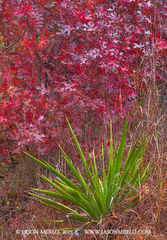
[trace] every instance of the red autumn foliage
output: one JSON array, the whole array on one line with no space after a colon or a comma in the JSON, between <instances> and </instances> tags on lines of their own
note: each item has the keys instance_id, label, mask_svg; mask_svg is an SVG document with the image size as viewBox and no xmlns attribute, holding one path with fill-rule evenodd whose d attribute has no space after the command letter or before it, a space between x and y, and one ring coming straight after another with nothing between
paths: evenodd
<instances>
[{"instance_id":1,"label":"red autumn foliage","mask_svg":"<svg viewBox=\"0 0 167 240\"><path fill-rule=\"evenodd\" d=\"M67 116L74 127L76 134L80 134L82 126L91 118L96 126L103 121L108 124L110 118L117 118L125 116L131 109L135 100L138 96L137 87L144 86L143 82L151 85L153 81L161 81L163 77L166 48L166 39L164 33L164 20L166 15L165 8L165 2L158 0L154 1L144 0L120 0L116 1L102 0L61 0L57 1L37 0L1 0L0 5L0 60L1 64L0 97L0 133L1 137L0 144L0 149L3 155L8 151L18 153L32 142L37 152L43 154L52 149L57 147L57 141L60 142L66 134L67 127L65 116ZM156 72L148 62L150 58L156 68Z\"/></svg>"}]
</instances>

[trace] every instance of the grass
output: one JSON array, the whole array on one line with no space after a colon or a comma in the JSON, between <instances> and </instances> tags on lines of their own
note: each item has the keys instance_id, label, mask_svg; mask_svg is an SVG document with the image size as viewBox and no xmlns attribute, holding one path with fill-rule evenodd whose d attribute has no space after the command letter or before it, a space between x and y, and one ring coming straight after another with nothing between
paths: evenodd
<instances>
[{"instance_id":1,"label":"grass","mask_svg":"<svg viewBox=\"0 0 167 240\"><path fill-rule=\"evenodd\" d=\"M146 164L150 162L155 168L147 182L141 190L144 190L144 194L142 197L139 190L140 201L134 208L122 213L122 209L118 207L111 218L107 217L100 221L95 225L84 225L85 229L99 229L103 230L112 229L147 229L151 230L151 235L121 235L119 234L111 236L103 235L101 236L94 233L82 235L82 239L107 239L149 239L165 239L167 218L166 214L167 204L167 145L166 138L167 128L166 124L167 120L167 115L160 103L157 89L151 88L147 86L145 99L140 102L136 102L136 106L133 111L134 117L128 130L129 142L134 141L139 135L142 139L147 132L149 143L144 158ZM46 240L65 239L78 239L78 237L65 234L63 235L49 235L45 236L40 234L30 235L25 236L16 233L16 230L34 229L35 230L60 228L77 227L77 225L69 223L70 215L66 223L57 221L62 218L61 214L55 215L54 211L45 208L31 198L27 196L26 192L35 185L39 188L45 188L46 184L35 174L36 168L39 174L49 174L38 166L34 164L30 164L30 160L24 157L16 167L15 170L9 169L4 178L0 180L0 199L1 203L0 216L0 239L10 240L29 239ZM57 168L65 173L70 179L68 168L61 163L64 162L60 153L58 153L58 160L56 163L55 153L51 153L50 156L45 158L50 164L54 163ZM122 130L116 123L113 127L114 136L116 132L116 138L119 137ZM94 132L103 136L105 129L95 129ZM88 141L88 135L84 138ZM106 155L108 154L104 149ZM52 176L46 175L50 178Z\"/></svg>"}]
</instances>

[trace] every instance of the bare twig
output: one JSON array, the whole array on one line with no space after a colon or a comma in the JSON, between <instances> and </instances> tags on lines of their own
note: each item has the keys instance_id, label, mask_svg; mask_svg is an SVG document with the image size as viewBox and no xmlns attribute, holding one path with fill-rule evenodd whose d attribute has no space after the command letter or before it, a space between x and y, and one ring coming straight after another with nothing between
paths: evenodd
<instances>
[{"instance_id":1,"label":"bare twig","mask_svg":"<svg viewBox=\"0 0 167 240\"><path fill-rule=\"evenodd\" d=\"M27 27L23 33L22 33L20 37L17 37L19 38L15 41L13 42L15 43L12 43L6 47L5 48L2 52L4 52L12 47L20 41L26 32L28 28Z\"/></svg>"}]
</instances>

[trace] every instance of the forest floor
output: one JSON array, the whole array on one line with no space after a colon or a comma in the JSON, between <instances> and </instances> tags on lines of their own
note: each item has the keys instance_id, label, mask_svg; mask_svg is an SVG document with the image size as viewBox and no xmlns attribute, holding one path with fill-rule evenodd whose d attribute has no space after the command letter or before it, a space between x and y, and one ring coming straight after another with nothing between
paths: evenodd
<instances>
[{"instance_id":1,"label":"forest floor","mask_svg":"<svg viewBox=\"0 0 167 240\"><path fill-rule=\"evenodd\" d=\"M81 229L83 226L71 224L68 218L66 223L58 221L64 217L52 210L47 208L31 197L27 193L31 187L39 186L39 188L46 187L44 183L40 180L39 175L43 171L33 164L31 164L31 160L26 157L20 160L15 164L1 165L0 174L2 171L0 182L0 240L18 240L22 239L27 240L64 240L68 239L107 240L123 240L127 239L132 240L157 240L163 240L167 239L167 150L167 143L166 139L167 133L167 113L162 107L160 101L154 99L157 98L150 93L139 108L135 108L135 119L131 126L129 135L131 139L135 139L137 134L143 137L147 131L149 142L148 147L144 157L145 162L150 162L154 169L151 175L145 185L145 193L135 207L123 213L121 207L115 210L112 217L104 219L96 224L84 225L84 234L83 231L79 237L75 231L70 232L66 231L58 233L57 229L66 228L76 228ZM107 234L104 230L110 230L111 234ZM133 234L128 234L127 230L133 231ZM98 234L95 230L99 230Z\"/></svg>"}]
</instances>

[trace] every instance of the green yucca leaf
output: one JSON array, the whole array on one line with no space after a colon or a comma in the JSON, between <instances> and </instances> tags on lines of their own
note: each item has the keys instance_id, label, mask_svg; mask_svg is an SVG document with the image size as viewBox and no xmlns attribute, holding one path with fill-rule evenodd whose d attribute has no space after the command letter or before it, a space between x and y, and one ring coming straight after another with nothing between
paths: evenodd
<instances>
[{"instance_id":1,"label":"green yucca leaf","mask_svg":"<svg viewBox=\"0 0 167 240\"><path fill-rule=\"evenodd\" d=\"M116 174L115 173L116 168L117 154L117 142L114 149L113 163L112 164L111 173L111 177L110 181L113 181L115 177Z\"/></svg>"},{"instance_id":2,"label":"green yucca leaf","mask_svg":"<svg viewBox=\"0 0 167 240\"><path fill-rule=\"evenodd\" d=\"M56 202L50 199L42 197L42 196L37 195L33 193L30 193L31 195L43 201L44 202L45 202L49 204L54 205L60 209L60 210L64 210L64 212L68 212L66 213L71 212L72 212L76 214L78 212L73 212L75 211L65 205L58 202Z\"/></svg>"},{"instance_id":3,"label":"green yucca leaf","mask_svg":"<svg viewBox=\"0 0 167 240\"><path fill-rule=\"evenodd\" d=\"M150 164L149 162L148 164L143 171L141 175L141 182L144 183L146 179L146 177L147 179L153 170L155 168L153 167L149 170L148 171Z\"/></svg>"},{"instance_id":4,"label":"green yucca leaf","mask_svg":"<svg viewBox=\"0 0 167 240\"><path fill-rule=\"evenodd\" d=\"M141 155L141 160L142 158L142 157L146 149L146 146L143 151L144 144L146 140L146 138L145 138L139 147L137 151L136 151L138 140L136 142L133 148L131 153L128 153L128 156L121 174L119 182L119 187L120 187L126 182L127 184L127 180L129 183L131 176L132 178L135 170L135 165L137 160ZM139 168L136 168L136 172L137 170Z\"/></svg>"},{"instance_id":5,"label":"green yucca leaf","mask_svg":"<svg viewBox=\"0 0 167 240\"><path fill-rule=\"evenodd\" d=\"M80 175L75 167L65 153L61 147L59 145L59 147L62 152L64 156L64 158L66 161L71 170L74 175L85 191L86 192L88 192L89 194L89 189L87 185L82 176L83 175Z\"/></svg>"},{"instance_id":6,"label":"green yucca leaf","mask_svg":"<svg viewBox=\"0 0 167 240\"><path fill-rule=\"evenodd\" d=\"M66 213L66 214L70 213L74 214L72 216L76 218L81 220L86 221L86 219L71 208L66 206L67 205L61 204L63 203L56 202L50 199L42 197L38 195L31 193L30 194L36 198L40 199L42 202L43 203L48 204L53 207L55 207L56 210L62 213Z\"/></svg>"},{"instance_id":7,"label":"green yucca leaf","mask_svg":"<svg viewBox=\"0 0 167 240\"><path fill-rule=\"evenodd\" d=\"M103 142L102 145L102 158L101 156L102 162L103 178L103 182L102 187L103 191L101 192L103 192L102 196L103 204L104 213L106 214L106 202L108 191L108 183L106 173L104 159L104 155Z\"/></svg>"},{"instance_id":8,"label":"green yucca leaf","mask_svg":"<svg viewBox=\"0 0 167 240\"><path fill-rule=\"evenodd\" d=\"M76 185L62 174L55 169L50 165L47 163L45 163L37 159L31 155L25 152L24 152L25 154L35 161L40 165L42 166L50 172L54 174L54 175L62 180L70 186L74 188L76 188Z\"/></svg>"},{"instance_id":9,"label":"green yucca leaf","mask_svg":"<svg viewBox=\"0 0 167 240\"><path fill-rule=\"evenodd\" d=\"M83 153L76 137L74 133L68 120L67 118L67 122L73 138L75 143L80 156L84 166L87 174L89 178L90 175L90 172L86 161L85 157Z\"/></svg>"},{"instance_id":10,"label":"green yucca leaf","mask_svg":"<svg viewBox=\"0 0 167 240\"><path fill-rule=\"evenodd\" d=\"M63 213L61 214L67 215L67 212L60 209L52 205L42 201L40 201L42 204L48 206L48 207L53 209L57 211L58 212ZM35 194L33 196L37 198ZM37 196L38 196L38 195L37 194Z\"/></svg>"},{"instance_id":11,"label":"green yucca leaf","mask_svg":"<svg viewBox=\"0 0 167 240\"><path fill-rule=\"evenodd\" d=\"M32 188L33 191L39 192L47 195L52 197L59 198L59 199L66 200L73 204L77 206L91 218L95 218L95 219L97 218L96 213L96 211L94 211L90 203L90 202L87 201L87 203L76 191L76 194L74 197L72 197L68 194L67 193L63 195L58 193L44 190L38 189L36 189ZM76 198L76 196L77 194L78 196L78 198ZM92 214L89 214L90 213Z\"/></svg>"},{"instance_id":12,"label":"green yucca leaf","mask_svg":"<svg viewBox=\"0 0 167 240\"><path fill-rule=\"evenodd\" d=\"M112 132L112 124L110 119L110 142L109 157L109 161L108 166L109 164L108 169L108 183L111 179L111 175L113 164L113 147Z\"/></svg>"},{"instance_id":13,"label":"green yucca leaf","mask_svg":"<svg viewBox=\"0 0 167 240\"><path fill-rule=\"evenodd\" d=\"M95 172L92 159L91 158L90 153L88 151L88 156L91 168L92 174L93 177L95 174Z\"/></svg>"},{"instance_id":14,"label":"green yucca leaf","mask_svg":"<svg viewBox=\"0 0 167 240\"><path fill-rule=\"evenodd\" d=\"M123 131L123 132L119 148L117 156L117 159L115 167L115 173L116 175L119 171L120 173L120 167L121 169L123 155L125 146L126 136L127 129L128 123L128 117L127 117Z\"/></svg>"},{"instance_id":15,"label":"green yucca leaf","mask_svg":"<svg viewBox=\"0 0 167 240\"><path fill-rule=\"evenodd\" d=\"M73 138L77 149L82 161L88 177L91 182L92 182L92 176L87 163L84 155L82 151L78 141L74 133L68 120L67 118L67 122Z\"/></svg>"}]
</instances>

